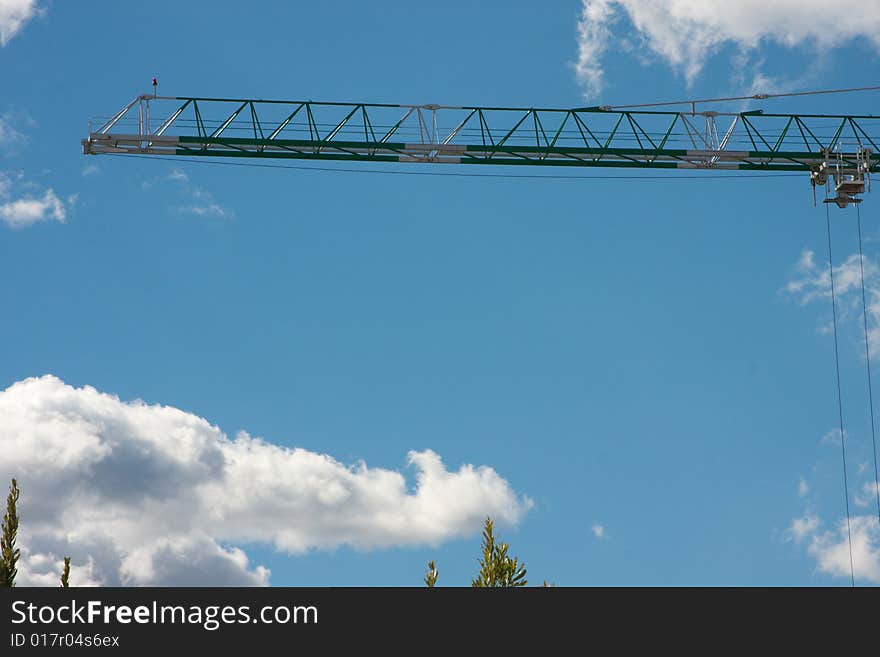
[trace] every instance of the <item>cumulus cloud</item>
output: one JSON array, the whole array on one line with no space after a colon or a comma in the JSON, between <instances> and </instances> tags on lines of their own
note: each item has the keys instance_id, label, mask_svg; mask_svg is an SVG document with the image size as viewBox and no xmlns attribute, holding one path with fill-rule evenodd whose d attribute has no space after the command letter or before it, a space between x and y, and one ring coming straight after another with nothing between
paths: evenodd
<instances>
[{"instance_id":1,"label":"cumulus cloud","mask_svg":"<svg viewBox=\"0 0 880 657\"><path fill-rule=\"evenodd\" d=\"M609 24L614 15L610 0L584 0L582 10L581 17L577 24L578 36L578 57L575 63L575 71L577 78L584 87L586 96L591 97L597 96L602 89L604 80L604 71L601 60L604 51L611 36L611 30Z\"/></svg>"},{"instance_id":2,"label":"cumulus cloud","mask_svg":"<svg viewBox=\"0 0 880 657\"><path fill-rule=\"evenodd\" d=\"M263 542L289 554L346 545L361 549L436 543L479 532L481 520L488 515L509 526L518 523L533 504L490 467L463 465L452 471L430 450L409 452L407 461L415 476L409 485L404 472L359 464L346 465L325 454L275 445L242 432L232 439L203 418L172 407L125 401L90 387L75 388L50 375L19 381L0 393L0 450L0 482L17 476L22 487L22 545L27 546L21 584L54 582L61 555L72 555L74 564L90 564L76 573L88 582L109 585L173 585L194 584L253 585L269 583L269 571L251 563L239 543Z\"/></svg>"},{"instance_id":3,"label":"cumulus cloud","mask_svg":"<svg viewBox=\"0 0 880 657\"><path fill-rule=\"evenodd\" d=\"M596 538L601 539L607 538L606 531L604 526L600 524L594 524L591 528L592 532Z\"/></svg>"},{"instance_id":4,"label":"cumulus cloud","mask_svg":"<svg viewBox=\"0 0 880 657\"><path fill-rule=\"evenodd\" d=\"M639 51L660 59L684 76L689 85L695 80L706 60L725 46L732 45L741 53L757 49L762 43L772 42L789 48L804 45L825 49L836 47L858 37L880 48L880 4L873 2L856 3L830 15L828 3L823 0L737 0L733 2L729 0L582 0L582 9L578 27L578 57L576 71L587 95L595 96L602 87L602 56L619 37L611 32L626 18L641 41Z\"/></svg>"},{"instance_id":5,"label":"cumulus cloud","mask_svg":"<svg viewBox=\"0 0 880 657\"><path fill-rule=\"evenodd\" d=\"M791 528L791 535L795 541L806 544L808 553L815 559L819 571L838 577L850 578L850 552L849 533L844 519L833 530L823 530L820 521L814 516L808 515L794 521ZM880 525L876 516L854 516L851 521L852 549L852 571L855 578L880 583Z\"/></svg>"},{"instance_id":6,"label":"cumulus cloud","mask_svg":"<svg viewBox=\"0 0 880 657\"><path fill-rule=\"evenodd\" d=\"M49 188L40 196L27 195L0 203L0 219L9 226L15 228L21 228L45 221L53 221L64 222L66 215L65 203L58 198L53 189ZM2 194L4 187L0 184L0 199L4 198ZM8 182L5 190L9 188ZM8 197L8 191L4 193Z\"/></svg>"},{"instance_id":7,"label":"cumulus cloud","mask_svg":"<svg viewBox=\"0 0 880 657\"><path fill-rule=\"evenodd\" d=\"M76 195L69 196L66 203L60 199L52 188L48 188L42 193L33 193L39 186L27 180L22 172L6 172L0 171L0 221L13 228L22 228L39 222L48 221L64 222L67 216L67 210L76 202Z\"/></svg>"},{"instance_id":8,"label":"cumulus cloud","mask_svg":"<svg viewBox=\"0 0 880 657\"><path fill-rule=\"evenodd\" d=\"M21 30L28 21L41 11L37 6L37 0L0 0L0 46L6 46L9 41Z\"/></svg>"}]
</instances>

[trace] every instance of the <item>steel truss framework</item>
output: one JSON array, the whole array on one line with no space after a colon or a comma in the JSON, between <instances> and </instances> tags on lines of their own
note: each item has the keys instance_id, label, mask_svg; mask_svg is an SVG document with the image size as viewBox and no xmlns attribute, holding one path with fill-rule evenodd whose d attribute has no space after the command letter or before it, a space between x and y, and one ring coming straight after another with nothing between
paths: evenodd
<instances>
[{"instance_id":1,"label":"steel truss framework","mask_svg":"<svg viewBox=\"0 0 880 657\"><path fill-rule=\"evenodd\" d=\"M880 169L880 117L865 115L771 114L758 110L735 113L680 111L622 110L600 107L569 109L411 105L149 96L135 98L82 141L85 154L127 153L224 157L245 157L351 161L683 169L719 169L811 172L814 183L824 184L829 176L862 178Z\"/></svg>"}]
</instances>

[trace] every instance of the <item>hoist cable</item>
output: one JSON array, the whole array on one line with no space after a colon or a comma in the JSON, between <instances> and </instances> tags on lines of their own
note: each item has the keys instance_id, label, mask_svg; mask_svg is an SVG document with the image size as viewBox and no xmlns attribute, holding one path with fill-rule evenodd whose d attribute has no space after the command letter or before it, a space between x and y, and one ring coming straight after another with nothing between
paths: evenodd
<instances>
[{"instance_id":1,"label":"hoist cable","mask_svg":"<svg viewBox=\"0 0 880 657\"><path fill-rule=\"evenodd\" d=\"M870 410L871 430L875 476L874 484L877 502L878 522L880 524L880 475L878 475L878 463L872 383L867 316L866 291L864 269L864 260L862 244L862 236L860 216L860 207L856 203L860 269L862 302L863 308L863 321L865 344L867 378Z\"/></svg>"},{"instance_id":2,"label":"hoist cable","mask_svg":"<svg viewBox=\"0 0 880 657\"><path fill-rule=\"evenodd\" d=\"M849 505L845 442L842 403L837 323L832 250L831 231L829 204L825 203L829 265L830 282L832 306L835 362L840 436L842 455L844 491L847 525L848 542L851 577L851 585L855 587L850 512Z\"/></svg>"}]
</instances>

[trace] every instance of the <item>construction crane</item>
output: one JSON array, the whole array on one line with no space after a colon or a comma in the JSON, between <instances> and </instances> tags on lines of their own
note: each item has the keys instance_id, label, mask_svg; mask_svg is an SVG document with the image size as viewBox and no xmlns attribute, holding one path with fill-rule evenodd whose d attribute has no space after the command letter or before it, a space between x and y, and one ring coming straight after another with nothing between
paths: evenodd
<instances>
[{"instance_id":1,"label":"construction crane","mask_svg":"<svg viewBox=\"0 0 880 657\"><path fill-rule=\"evenodd\" d=\"M386 104L159 96L155 77L152 94L139 95L82 139L83 153L175 157L271 158L349 162L522 166L593 167L669 170L670 180L682 170L708 170L770 172L801 172L809 175L815 204L817 187L826 189L823 203L856 207L871 432L874 455L875 487L880 473L875 426L860 209L861 196L870 189L870 174L880 171L880 115L774 114L759 109L737 112L697 109L704 104L862 91L880 91L880 86L621 106L596 106L569 109ZM835 365L851 581L855 586L838 345L838 330L829 209L826 204L829 277L833 316ZM880 490L877 486L877 509L880 523Z\"/></svg>"},{"instance_id":2,"label":"construction crane","mask_svg":"<svg viewBox=\"0 0 880 657\"><path fill-rule=\"evenodd\" d=\"M859 202L870 186L870 173L880 171L880 115L779 114L755 110L736 112L698 110L704 103L766 99L784 96L871 90L877 87L619 106L598 106L568 109L385 104L159 96L153 79L154 94L139 95L88 135L82 142L84 154L126 154L207 157L284 158L325 161L518 166L605 167L668 170L729 170L767 172L805 172L812 183L814 203L816 187L826 187L826 201L842 208ZM685 106L684 110L657 109L677 105Z\"/></svg>"}]
</instances>

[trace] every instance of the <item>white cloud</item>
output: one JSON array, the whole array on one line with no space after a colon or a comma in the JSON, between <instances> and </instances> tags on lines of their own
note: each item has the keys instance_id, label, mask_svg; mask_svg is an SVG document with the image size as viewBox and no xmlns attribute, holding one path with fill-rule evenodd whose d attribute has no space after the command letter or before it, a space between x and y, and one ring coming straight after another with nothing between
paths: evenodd
<instances>
[{"instance_id":1,"label":"white cloud","mask_svg":"<svg viewBox=\"0 0 880 657\"><path fill-rule=\"evenodd\" d=\"M17 382L0 393L0 415L5 429L0 433L0 482L17 476L22 488L21 545L28 547L21 583L45 583L57 572L60 555L71 555L75 566L91 563L82 579L107 585L194 584L254 585L268 583L269 572L252 564L236 543L263 542L290 553L348 545L360 549L429 544L478 532L483 518L490 515L503 525L517 524L532 505L490 467L465 465L450 471L432 450L410 452L407 459L416 476L412 486L400 471L342 463L326 455L272 444L242 432L232 439L203 418L172 407L125 401L90 387L75 388L50 375Z\"/></svg>"},{"instance_id":2,"label":"white cloud","mask_svg":"<svg viewBox=\"0 0 880 657\"><path fill-rule=\"evenodd\" d=\"M600 524L595 524L591 526L591 530L596 538L600 539L607 538L606 531L604 526Z\"/></svg>"},{"instance_id":3,"label":"white cloud","mask_svg":"<svg viewBox=\"0 0 880 657\"><path fill-rule=\"evenodd\" d=\"M37 6L37 0L0 0L0 46L6 46L10 40L21 30L28 21L41 11Z\"/></svg>"},{"instance_id":4,"label":"white cloud","mask_svg":"<svg viewBox=\"0 0 880 657\"><path fill-rule=\"evenodd\" d=\"M0 202L8 199L11 193L13 185L16 181L21 179L22 175L18 173L0 172Z\"/></svg>"},{"instance_id":5,"label":"white cloud","mask_svg":"<svg viewBox=\"0 0 880 657\"><path fill-rule=\"evenodd\" d=\"M82 177L90 177L96 175L100 172L100 167L95 164L88 164L82 168L81 173Z\"/></svg>"},{"instance_id":6,"label":"white cloud","mask_svg":"<svg viewBox=\"0 0 880 657\"><path fill-rule=\"evenodd\" d=\"M0 115L0 145L4 150L10 147L13 147L20 144L25 140L25 136L21 131L17 129L12 118L9 114Z\"/></svg>"},{"instance_id":7,"label":"white cloud","mask_svg":"<svg viewBox=\"0 0 880 657\"><path fill-rule=\"evenodd\" d=\"M41 197L26 196L0 204L0 219L8 225L14 228L20 228L44 221L53 221L64 222L66 215L65 204L58 198L53 189L49 188Z\"/></svg>"},{"instance_id":8,"label":"white cloud","mask_svg":"<svg viewBox=\"0 0 880 657\"><path fill-rule=\"evenodd\" d=\"M18 564L17 582L26 582L31 586L40 586L57 587L63 567L63 556L50 553L31 553L27 546L21 546L21 558ZM69 581L70 586L80 587L93 586L100 586L103 582L96 576L96 567L94 561L91 557L87 557L84 561L78 562L74 568L72 564Z\"/></svg>"},{"instance_id":9,"label":"white cloud","mask_svg":"<svg viewBox=\"0 0 880 657\"><path fill-rule=\"evenodd\" d=\"M815 559L819 570L834 576L849 578L851 573L849 534L845 519L838 524L836 531L820 531L818 521L802 526L799 533L793 529L794 537L800 541L808 540L807 552ZM852 571L855 578L880 583L880 531L877 516L856 516L851 519L852 551Z\"/></svg>"},{"instance_id":10,"label":"white cloud","mask_svg":"<svg viewBox=\"0 0 880 657\"><path fill-rule=\"evenodd\" d=\"M853 498L856 505L862 507L873 506L877 504L878 497L878 493L880 493L880 485L876 482L873 481L869 482L864 482L861 493L856 493ZM862 472L863 470L860 466L859 470Z\"/></svg>"},{"instance_id":11,"label":"white cloud","mask_svg":"<svg viewBox=\"0 0 880 657\"><path fill-rule=\"evenodd\" d=\"M836 576L850 578L849 542L846 521L841 521L835 531L821 531L819 517L810 513L793 521L789 533L798 542L807 542L808 553L815 558L820 571ZM880 583L880 526L877 516L854 516L851 522L852 533L853 567L856 578ZM803 304L819 301L830 306L830 276L826 266L817 265L815 253L804 249L795 268L796 274L784 289ZM834 280L837 297L839 319L858 318L858 331L862 330L862 306L860 260L858 254L847 256L842 264L834 267ZM880 269L874 261L866 258L862 261L864 267L867 305L869 345L874 359L880 346ZM864 508L876 500L876 484L872 481L862 485L861 492L852 497L856 506ZM822 438L820 443L839 447L841 442L841 429L831 429ZM803 477L799 484L799 494L803 497L809 490ZM858 475L868 474L868 468L862 463L858 468ZM864 341L860 338L860 354L864 357ZM849 442L849 432L845 431L842 436Z\"/></svg>"},{"instance_id":12,"label":"white cloud","mask_svg":"<svg viewBox=\"0 0 880 657\"><path fill-rule=\"evenodd\" d=\"M585 89L585 96L594 97L598 95L603 87L604 71L601 62L601 58L611 36L609 24L613 15L613 11L610 0L584 0L580 19L577 24L578 34L578 58L574 65L576 76Z\"/></svg>"},{"instance_id":13,"label":"white cloud","mask_svg":"<svg viewBox=\"0 0 880 657\"><path fill-rule=\"evenodd\" d=\"M126 552L119 567L119 574L122 581L130 585L146 585L158 583L172 584L176 586L268 586L271 572L263 566L250 567L248 556L237 547L223 548L211 537L194 531L191 535L162 538L144 545L136 545Z\"/></svg>"},{"instance_id":14,"label":"white cloud","mask_svg":"<svg viewBox=\"0 0 880 657\"><path fill-rule=\"evenodd\" d=\"M41 195L32 192L40 186L26 180L23 172L6 172L0 171L0 220L12 228L21 228L43 221L53 221L64 222L67 216L68 208L73 206L77 199L77 194L69 195L66 203L57 196L53 189L47 189Z\"/></svg>"},{"instance_id":15,"label":"white cloud","mask_svg":"<svg viewBox=\"0 0 880 657\"><path fill-rule=\"evenodd\" d=\"M794 297L803 305L818 301L826 302L830 316L831 281L827 263L817 264L815 255L810 249L804 249L795 268L795 277L786 284L785 291ZM862 319L862 307L860 258L858 254L851 254L841 264L834 266L834 283L838 306L838 318L842 322L852 317ZM861 260L864 270L868 324L868 336L872 358L876 356L880 347L880 265L866 256ZM826 333L824 325L821 330Z\"/></svg>"},{"instance_id":16,"label":"white cloud","mask_svg":"<svg viewBox=\"0 0 880 657\"><path fill-rule=\"evenodd\" d=\"M798 495L801 497L805 497L809 491L809 487L805 479L803 477L799 480L798 489Z\"/></svg>"},{"instance_id":17,"label":"white cloud","mask_svg":"<svg viewBox=\"0 0 880 657\"><path fill-rule=\"evenodd\" d=\"M180 195L186 198L185 202L171 208L175 213L193 215L202 218L233 219L236 215L232 209L225 207L216 201L212 193L203 188L191 184L188 174L176 167L170 173L151 180L143 180L142 189L148 189L158 182L166 182L177 183L177 188Z\"/></svg>"},{"instance_id":18,"label":"white cloud","mask_svg":"<svg viewBox=\"0 0 880 657\"><path fill-rule=\"evenodd\" d=\"M221 206L215 202L211 201L201 203L183 206L178 207L178 212L192 214L200 217L229 218L234 218L234 212Z\"/></svg>"},{"instance_id":19,"label":"white cloud","mask_svg":"<svg viewBox=\"0 0 880 657\"><path fill-rule=\"evenodd\" d=\"M794 539L799 541L816 531L819 525L819 519L814 515L810 514L806 514L802 517L794 520L789 530Z\"/></svg>"},{"instance_id":20,"label":"white cloud","mask_svg":"<svg viewBox=\"0 0 880 657\"><path fill-rule=\"evenodd\" d=\"M165 179L168 180L186 183L189 179L188 175L180 169L173 169L166 177Z\"/></svg>"},{"instance_id":21,"label":"white cloud","mask_svg":"<svg viewBox=\"0 0 880 657\"><path fill-rule=\"evenodd\" d=\"M178 208L179 212L191 214L201 217L210 217L224 219L232 219L235 215L232 210L224 207L217 203L211 193L199 187L188 187L188 193L193 203ZM177 180L188 181L187 175L175 170L172 175L179 174L183 178L174 178Z\"/></svg>"},{"instance_id":22,"label":"white cloud","mask_svg":"<svg viewBox=\"0 0 880 657\"><path fill-rule=\"evenodd\" d=\"M821 265L817 265L814 252L806 248L801 254L796 267L797 276L786 285L786 291L799 296L800 301L803 305L818 299L830 299L831 294L830 277L826 260ZM834 276L835 294L844 295L854 291L860 291L861 277L858 254L850 254L843 263L834 267ZM865 257L863 262L866 285L873 288L876 284L880 270L875 262Z\"/></svg>"},{"instance_id":23,"label":"white cloud","mask_svg":"<svg viewBox=\"0 0 880 657\"><path fill-rule=\"evenodd\" d=\"M820 439L820 444L826 445L839 446L841 442L841 435L845 436L848 442L849 438L849 434L845 429L842 435L840 429L837 428L828 430Z\"/></svg>"},{"instance_id":24,"label":"white cloud","mask_svg":"<svg viewBox=\"0 0 880 657\"><path fill-rule=\"evenodd\" d=\"M183 189L186 189L186 185L189 181L189 177L186 173L179 169L175 168L170 173L150 179L144 179L141 183L142 189L150 189L155 183L170 182L180 183L184 186Z\"/></svg>"},{"instance_id":25,"label":"white cloud","mask_svg":"<svg viewBox=\"0 0 880 657\"><path fill-rule=\"evenodd\" d=\"M818 51L839 46L858 37L880 48L880 2L855 3L835 11L825 0L646 0L582 0L582 12L578 27L578 59L576 70L587 95L595 96L601 88L603 55L612 43L621 40L617 34L612 38L612 29L625 16L642 40L640 51L650 53L668 64L691 84L700 72L706 60L725 46L733 45L741 52L758 48L762 43L771 42L790 48L807 44Z\"/></svg>"}]
</instances>

